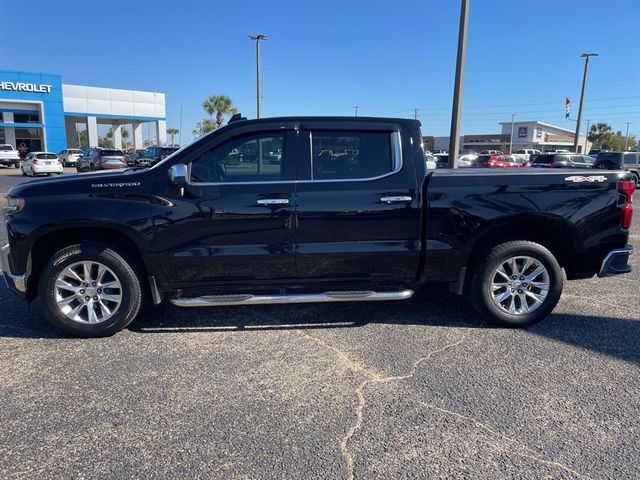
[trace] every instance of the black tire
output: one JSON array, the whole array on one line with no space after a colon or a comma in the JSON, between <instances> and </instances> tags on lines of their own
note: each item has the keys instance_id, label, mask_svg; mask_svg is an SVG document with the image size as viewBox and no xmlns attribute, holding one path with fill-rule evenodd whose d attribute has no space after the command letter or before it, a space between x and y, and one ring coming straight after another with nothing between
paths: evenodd
<instances>
[{"instance_id":1,"label":"black tire","mask_svg":"<svg viewBox=\"0 0 640 480\"><path fill-rule=\"evenodd\" d=\"M19 164L13 164L13 166L15 169L19 168Z\"/></svg>"},{"instance_id":2,"label":"black tire","mask_svg":"<svg viewBox=\"0 0 640 480\"><path fill-rule=\"evenodd\" d=\"M468 293L475 309L491 322L505 327L524 327L538 322L548 316L558 303L563 289L564 276L558 261L550 251L542 245L529 241L518 240L506 242L492 248L485 259L478 263L472 270ZM525 256L530 257L541 264L546 269L549 279L549 287L546 297L536 309L528 313L520 313L512 314L498 307L493 300L490 285L495 281L492 277L498 267L509 259L518 256Z\"/></svg>"},{"instance_id":3,"label":"black tire","mask_svg":"<svg viewBox=\"0 0 640 480\"><path fill-rule=\"evenodd\" d=\"M610 165L608 163L604 162L600 162L596 164L594 168L599 169L611 169Z\"/></svg>"},{"instance_id":4,"label":"black tire","mask_svg":"<svg viewBox=\"0 0 640 480\"><path fill-rule=\"evenodd\" d=\"M142 291L140 279L133 268L137 264L124 252L118 251L115 247L99 242L85 242L70 246L58 251L49 261L41 273L38 288L38 293L45 315L58 328L72 335L82 337L103 337L112 335L128 326L138 314L142 303ZM111 269L117 276L122 286L122 300L114 315L101 323L91 324L78 322L70 319L59 309L55 299L55 283L58 276L66 267L80 261L96 261Z\"/></svg>"},{"instance_id":5,"label":"black tire","mask_svg":"<svg viewBox=\"0 0 640 480\"><path fill-rule=\"evenodd\" d=\"M23 170L25 169L21 169L22 175L23 176L27 176L25 171Z\"/></svg>"}]
</instances>

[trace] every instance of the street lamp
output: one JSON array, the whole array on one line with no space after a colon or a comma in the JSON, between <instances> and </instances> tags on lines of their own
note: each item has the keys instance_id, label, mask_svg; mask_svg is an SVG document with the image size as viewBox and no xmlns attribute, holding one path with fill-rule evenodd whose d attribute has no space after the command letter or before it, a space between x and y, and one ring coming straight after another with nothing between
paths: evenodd
<instances>
[{"instance_id":1,"label":"street lamp","mask_svg":"<svg viewBox=\"0 0 640 480\"><path fill-rule=\"evenodd\" d=\"M598 56L598 53L582 53L580 57L585 58L585 62L580 100L574 140L574 152L578 152L579 137L579 133L581 121L583 106L586 84L588 70L589 58L593 56Z\"/></svg>"},{"instance_id":2,"label":"street lamp","mask_svg":"<svg viewBox=\"0 0 640 480\"><path fill-rule=\"evenodd\" d=\"M268 40L268 36L263 34L259 34L255 35L249 35L249 39L256 41L256 70L257 92L257 118L261 118L261 78L260 55L260 41Z\"/></svg>"}]
</instances>

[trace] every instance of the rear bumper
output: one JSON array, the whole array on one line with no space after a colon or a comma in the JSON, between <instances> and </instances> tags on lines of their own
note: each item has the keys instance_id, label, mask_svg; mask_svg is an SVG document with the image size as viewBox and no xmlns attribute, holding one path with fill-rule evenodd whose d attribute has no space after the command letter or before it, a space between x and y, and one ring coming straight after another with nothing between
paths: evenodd
<instances>
[{"instance_id":1,"label":"rear bumper","mask_svg":"<svg viewBox=\"0 0 640 480\"><path fill-rule=\"evenodd\" d=\"M21 297L25 297L26 291L26 276L23 274L15 274L10 271L8 255L9 255L9 244L5 244L0 251L0 264L2 268L2 273L8 288Z\"/></svg>"},{"instance_id":2,"label":"rear bumper","mask_svg":"<svg viewBox=\"0 0 640 480\"><path fill-rule=\"evenodd\" d=\"M0 158L0 165L5 165L7 166L16 165L19 163L19 159Z\"/></svg>"},{"instance_id":3,"label":"rear bumper","mask_svg":"<svg viewBox=\"0 0 640 480\"><path fill-rule=\"evenodd\" d=\"M624 247L610 251L605 258L598 273L598 277L603 277L627 273L631 271L632 267L628 263L629 256L635 251L632 245L627 245Z\"/></svg>"}]
</instances>

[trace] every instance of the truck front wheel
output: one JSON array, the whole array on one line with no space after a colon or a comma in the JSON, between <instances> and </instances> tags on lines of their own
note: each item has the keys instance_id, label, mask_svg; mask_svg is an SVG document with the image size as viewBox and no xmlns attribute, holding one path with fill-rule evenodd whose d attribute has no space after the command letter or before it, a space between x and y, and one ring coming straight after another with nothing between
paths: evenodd
<instances>
[{"instance_id":1,"label":"truck front wheel","mask_svg":"<svg viewBox=\"0 0 640 480\"><path fill-rule=\"evenodd\" d=\"M83 242L60 250L53 256L40 274L38 293L45 315L55 326L72 335L86 337L100 337L112 335L126 327L138 314L142 301L141 282L132 267L135 263L130 260L125 252L120 252L109 245L97 242Z\"/></svg>"},{"instance_id":2,"label":"truck front wheel","mask_svg":"<svg viewBox=\"0 0 640 480\"><path fill-rule=\"evenodd\" d=\"M469 288L472 303L477 310L491 322L507 327L521 327L533 324L547 317L558 303L563 287L563 275L561 267L552 253L542 245L529 241L511 241L493 247L486 258L474 268Z\"/></svg>"}]
</instances>

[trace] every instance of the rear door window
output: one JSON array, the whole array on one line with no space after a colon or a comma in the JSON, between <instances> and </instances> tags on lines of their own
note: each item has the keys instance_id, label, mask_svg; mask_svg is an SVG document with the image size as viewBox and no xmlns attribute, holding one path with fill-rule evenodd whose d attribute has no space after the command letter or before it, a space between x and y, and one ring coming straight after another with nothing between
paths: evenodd
<instances>
[{"instance_id":1,"label":"rear door window","mask_svg":"<svg viewBox=\"0 0 640 480\"><path fill-rule=\"evenodd\" d=\"M549 155L539 155L535 158L534 163L537 164L551 164L553 159L553 156Z\"/></svg>"},{"instance_id":2,"label":"rear door window","mask_svg":"<svg viewBox=\"0 0 640 480\"><path fill-rule=\"evenodd\" d=\"M637 164L637 155L639 154L633 153L626 153L624 159L624 164L627 165L633 165Z\"/></svg>"},{"instance_id":3,"label":"rear door window","mask_svg":"<svg viewBox=\"0 0 640 480\"><path fill-rule=\"evenodd\" d=\"M392 151L391 132L377 131L311 131L312 180L366 179L378 177L394 171Z\"/></svg>"}]
</instances>

